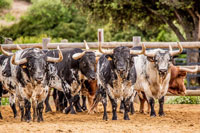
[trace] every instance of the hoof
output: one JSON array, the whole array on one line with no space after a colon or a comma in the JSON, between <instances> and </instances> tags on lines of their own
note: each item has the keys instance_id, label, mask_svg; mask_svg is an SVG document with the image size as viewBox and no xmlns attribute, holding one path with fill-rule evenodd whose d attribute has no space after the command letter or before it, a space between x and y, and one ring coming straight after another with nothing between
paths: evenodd
<instances>
[{"instance_id":1,"label":"hoof","mask_svg":"<svg viewBox=\"0 0 200 133\"><path fill-rule=\"evenodd\" d=\"M112 120L117 120L117 117L113 117Z\"/></svg>"},{"instance_id":2,"label":"hoof","mask_svg":"<svg viewBox=\"0 0 200 133\"><path fill-rule=\"evenodd\" d=\"M125 117L124 120L130 120L130 118L129 117Z\"/></svg>"},{"instance_id":3,"label":"hoof","mask_svg":"<svg viewBox=\"0 0 200 133\"><path fill-rule=\"evenodd\" d=\"M82 109L84 111L88 110L87 109L87 107L83 106Z\"/></svg>"},{"instance_id":4,"label":"hoof","mask_svg":"<svg viewBox=\"0 0 200 133\"><path fill-rule=\"evenodd\" d=\"M76 114L76 112L74 110L69 113L71 114Z\"/></svg>"},{"instance_id":5,"label":"hoof","mask_svg":"<svg viewBox=\"0 0 200 133\"><path fill-rule=\"evenodd\" d=\"M108 118L107 116L103 116L103 120L106 120L107 122Z\"/></svg>"},{"instance_id":6,"label":"hoof","mask_svg":"<svg viewBox=\"0 0 200 133\"><path fill-rule=\"evenodd\" d=\"M53 112L52 111L49 107L49 109L45 109L45 113L49 112Z\"/></svg>"},{"instance_id":7,"label":"hoof","mask_svg":"<svg viewBox=\"0 0 200 133\"><path fill-rule=\"evenodd\" d=\"M161 117L165 116L165 114L163 113L159 113L160 118Z\"/></svg>"},{"instance_id":8,"label":"hoof","mask_svg":"<svg viewBox=\"0 0 200 133\"><path fill-rule=\"evenodd\" d=\"M65 112L64 110L65 114L68 114L70 112L70 108L69 107L65 108Z\"/></svg>"},{"instance_id":9,"label":"hoof","mask_svg":"<svg viewBox=\"0 0 200 133\"><path fill-rule=\"evenodd\" d=\"M80 109L76 109L76 112L84 112Z\"/></svg>"},{"instance_id":10,"label":"hoof","mask_svg":"<svg viewBox=\"0 0 200 133\"><path fill-rule=\"evenodd\" d=\"M151 114L150 117L156 117L156 114Z\"/></svg>"}]
</instances>

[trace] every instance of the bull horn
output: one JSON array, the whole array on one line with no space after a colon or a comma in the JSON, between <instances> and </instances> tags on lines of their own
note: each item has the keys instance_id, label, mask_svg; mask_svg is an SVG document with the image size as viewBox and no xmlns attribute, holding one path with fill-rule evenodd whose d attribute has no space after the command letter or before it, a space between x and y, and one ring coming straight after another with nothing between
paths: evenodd
<instances>
[{"instance_id":1,"label":"bull horn","mask_svg":"<svg viewBox=\"0 0 200 133\"><path fill-rule=\"evenodd\" d=\"M113 50L102 50L101 42L99 42L99 44L98 49L100 53L107 54L113 54Z\"/></svg>"},{"instance_id":2,"label":"bull horn","mask_svg":"<svg viewBox=\"0 0 200 133\"><path fill-rule=\"evenodd\" d=\"M15 58L16 54L14 54L11 59L11 63L14 65L19 65L24 64L28 61L27 60L26 58L19 59L21 60L16 60Z\"/></svg>"},{"instance_id":3,"label":"bull horn","mask_svg":"<svg viewBox=\"0 0 200 133\"><path fill-rule=\"evenodd\" d=\"M84 39L84 43L86 50L86 51L90 49L86 41Z\"/></svg>"},{"instance_id":4,"label":"bull horn","mask_svg":"<svg viewBox=\"0 0 200 133\"><path fill-rule=\"evenodd\" d=\"M169 43L169 51L172 51L172 47Z\"/></svg>"},{"instance_id":5,"label":"bull horn","mask_svg":"<svg viewBox=\"0 0 200 133\"><path fill-rule=\"evenodd\" d=\"M16 48L19 50L23 50L17 43Z\"/></svg>"},{"instance_id":6,"label":"bull horn","mask_svg":"<svg viewBox=\"0 0 200 133\"><path fill-rule=\"evenodd\" d=\"M142 51L134 50L130 50L130 54L138 55L146 53L145 52L146 48L144 44L142 44Z\"/></svg>"},{"instance_id":7,"label":"bull horn","mask_svg":"<svg viewBox=\"0 0 200 133\"><path fill-rule=\"evenodd\" d=\"M169 51L171 56L174 56L179 54L182 53L183 49L182 45L178 42L177 43L179 50L176 50L172 51L172 49Z\"/></svg>"},{"instance_id":8,"label":"bull horn","mask_svg":"<svg viewBox=\"0 0 200 133\"><path fill-rule=\"evenodd\" d=\"M47 56L47 61L50 62L52 62L57 63L62 61L63 59L63 55L61 51L59 46L57 46L57 49L59 53L58 52L59 56L58 58L48 57Z\"/></svg>"},{"instance_id":9,"label":"bull horn","mask_svg":"<svg viewBox=\"0 0 200 133\"><path fill-rule=\"evenodd\" d=\"M148 57L154 57L156 53L157 52L148 52L148 54L146 50L145 49L144 55ZM145 48L146 48L146 47L145 46Z\"/></svg>"},{"instance_id":10,"label":"bull horn","mask_svg":"<svg viewBox=\"0 0 200 133\"><path fill-rule=\"evenodd\" d=\"M194 73L198 71L198 66L194 66L196 67L194 69L188 68L181 66L179 66L179 70L182 71L189 72L190 73Z\"/></svg>"},{"instance_id":11,"label":"bull horn","mask_svg":"<svg viewBox=\"0 0 200 133\"><path fill-rule=\"evenodd\" d=\"M15 54L13 53L8 52L3 49L2 45L0 45L0 49L3 54L7 56L11 56Z\"/></svg>"},{"instance_id":12,"label":"bull horn","mask_svg":"<svg viewBox=\"0 0 200 133\"><path fill-rule=\"evenodd\" d=\"M75 53L72 57L74 60L78 60L79 59L83 56L85 55L85 51L81 53Z\"/></svg>"}]
</instances>

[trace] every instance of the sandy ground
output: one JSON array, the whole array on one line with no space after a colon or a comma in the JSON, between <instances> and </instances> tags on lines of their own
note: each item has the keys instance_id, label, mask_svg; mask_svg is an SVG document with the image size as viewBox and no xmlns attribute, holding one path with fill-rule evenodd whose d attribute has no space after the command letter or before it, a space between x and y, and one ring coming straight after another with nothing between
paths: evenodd
<instances>
[{"instance_id":1,"label":"sandy ground","mask_svg":"<svg viewBox=\"0 0 200 133\"><path fill-rule=\"evenodd\" d=\"M2 114L4 118L3 120L0 120L0 133L8 132L6 133L15 132L73 132L110 132L108 133L115 132L150 132L155 133L160 132L164 133L178 132L182 133L185 132L190 132L194 133L195 132L200 133L200 105L173 105L165 104L165 117L158 117L152 118L147 114L140 114L138 111L138 105L135 105L136 111L135 115L130 115L131 120L127 121L123 120L123 114L118 113L118 120L115 121L111 120L112 114L109 106L108 113L109 121L102 121L103 110L101 105L99 105L99 113L89 115L85 112L79 113L75 115L69 114L68 115L61 113L55 111L55 108L53 108L54 111L51 113L44 113L44 122L39 123L35 122L25 123L27 122L21 122L19 118L14 119L12 112L9 106L2 106ZM158 112L158 105L156 105L156 112Z\"/></svg>"}]
</instances>

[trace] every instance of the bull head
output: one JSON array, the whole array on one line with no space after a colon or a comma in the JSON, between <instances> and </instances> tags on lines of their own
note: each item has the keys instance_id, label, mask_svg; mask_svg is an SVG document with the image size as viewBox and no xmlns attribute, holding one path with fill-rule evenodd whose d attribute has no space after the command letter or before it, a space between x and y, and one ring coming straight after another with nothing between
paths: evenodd
<instances>
[{"instance_id":1,"label":"bull head","mask_svg":"<svg viewBox=\"0 0 200 133\"><path fill-rule=\"evenodd\" d=\"M57 49L59 50L59 57L58 58L48 57L47 56L47 61L50 62L55 62L55 63L59 62L63 60L63 56L61 51L58 45ZM16 54L14 54L11 59L12 64L17 65L25 64L27 62L27 58L23 58L18 60L14 59L16 58Z\"/></svg>"},{"instance_id":2,"label":"bull head","mask_svg":"<svg viewBox=\"0 0 200 133\"><path fill-rule=\"evenodd\" d=\"M148 60L155 63L155 67L156 67L160 76L165 76L167 73L170 67L171 61L172 61L172 57L176 55L181 53L183 50L182 45L181 47L180 43L177 43L178 45L179 50L172 50L171 46L169 46L169 51L161 50L157 50L153 51L153 50L147 53L146 51L144 54L145 55L146 55Z\"/></svg>"}]
</instances>

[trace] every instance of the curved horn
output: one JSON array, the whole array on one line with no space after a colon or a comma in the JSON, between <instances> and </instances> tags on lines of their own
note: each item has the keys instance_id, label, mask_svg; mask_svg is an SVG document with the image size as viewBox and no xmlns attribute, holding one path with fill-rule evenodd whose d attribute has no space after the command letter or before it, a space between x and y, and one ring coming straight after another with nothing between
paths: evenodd
<instances>
[{"instance_id":1,"label":"curved horn","mask_svg":"<svg viewBox=\"0 0 200 133\"><path fill-rule=\"evenodd\" d=\"M24 50L17 44L16 46L18 50Z\"/></svg>"},{"instance_id":2,"label":"curved horn","mask_svg":"<svg viewBox=\"0 0 200 133\"><path fill-rule=\"evenodd\" d=\"M84 39L84 43L86 50L86 51L90 49L86 41Z\"/></svg>"},{"instance_id":3,"label":"curved horn","mask_svg":"<svg viewBox=\"0 0 200 133\"><path fill-rule=\"evenodd\" d=\"M174 56L178 54L182 53L183 49L182 45L178 42L177 43L179 50L174 50L173 52L171 48L170 53L171 54L169 55Z\"/></svg>"},{"instance_id":4,"label":"curved horn","mask_svg":"<svg viewBox=\"0 0 200 133\"><path fill-rule=\"evenodd\" d=\"M113 50L103 50L101 44L101 42L99 42L99 44L98 48L99 52L100 52L104 54L113 54Z\"/></svg>"},{"instance_id":5,"label":"curved horn","mask_svg":"<svg viewBox=\"0 0 200 133\"><path fill-rule=\"evenodd\" d=\"M198 66L194 66L196 67L194 69L188 68L181 66L179 66L179 70L182 71L191 72L189 73L194 73L198 71Z\"/></svg>"},{"instance_id":6,"label":"curved horn","mask_svg":"<svg viewBox=\"0 0 200 133\"><path fill-rule=\"evenodd\" d=\"M145 50L144 55L150 57L154 57L156 53L157 52L148 52L148 54L146 50ZM144 48L146 49L146 47Z\"/></svg>"},{"instance_id":7,"label":"curved horn","mask_svg":"<svg viewBox=\"0 0 200 133\"><path fill-rule=\"evenodd\" d=\"M81 53L77 53L72 56L73 59L76 60L80 59L85 53L85 51Z\"/></svg>"},{"instance_id":8,"label":"curved horn","mask_svg":"<svg viewBox=\"0 0 200 133\"><path fill-rule=\"evenodd\" d=\"M142 46L142 51L134 50L130 50L130 54L136 54L134 55L144 54L146 49L145 45L143 43Z\"/></svg>"},{"instance_id":9,"label":"curved horn","mask_svg":"<svg viewBox=\"0 0 200 133\"><path fill-rule=\"evenodd\" d=\"M169 45L169 51L172 51L172 48L170 44Z\"/></svg>"},{"instance_id":10,"label":"curved horn","mask_svg":"<svg viewBox=\"0 0 200 133\"><path fill-rule=\"evenodd\" d=\"M23 64L27 62L27 59L25 58L18 60L15 59L16 54L14 54L11 59L11 63L14 65L19 65Z\"/></svg>"},{"instance_id":11,"label":"curved horn","mask_svg":"<svg viewBox=\"0 0 200 133\"><path fill-rule=\"evenodd\" d=\"M48 57L47 58L48 63L49 62L53 62L57 63L62 61L63 59L63 55L61 51L59 46L57 46L57 49L59 53L59 57L58 58Z\"/></svg>"},{"instance_id":12,"label":"curved horn","mask_svg":"<svg viewBox=\"0 0 200 133\"><path fill-rule=\"evenodd\" d=\"M7 56L11 56L15 54L13 53L8 52L3 49L2 45L0 45L0 49L3 54Z\"/></svg>"}]
</instances>

